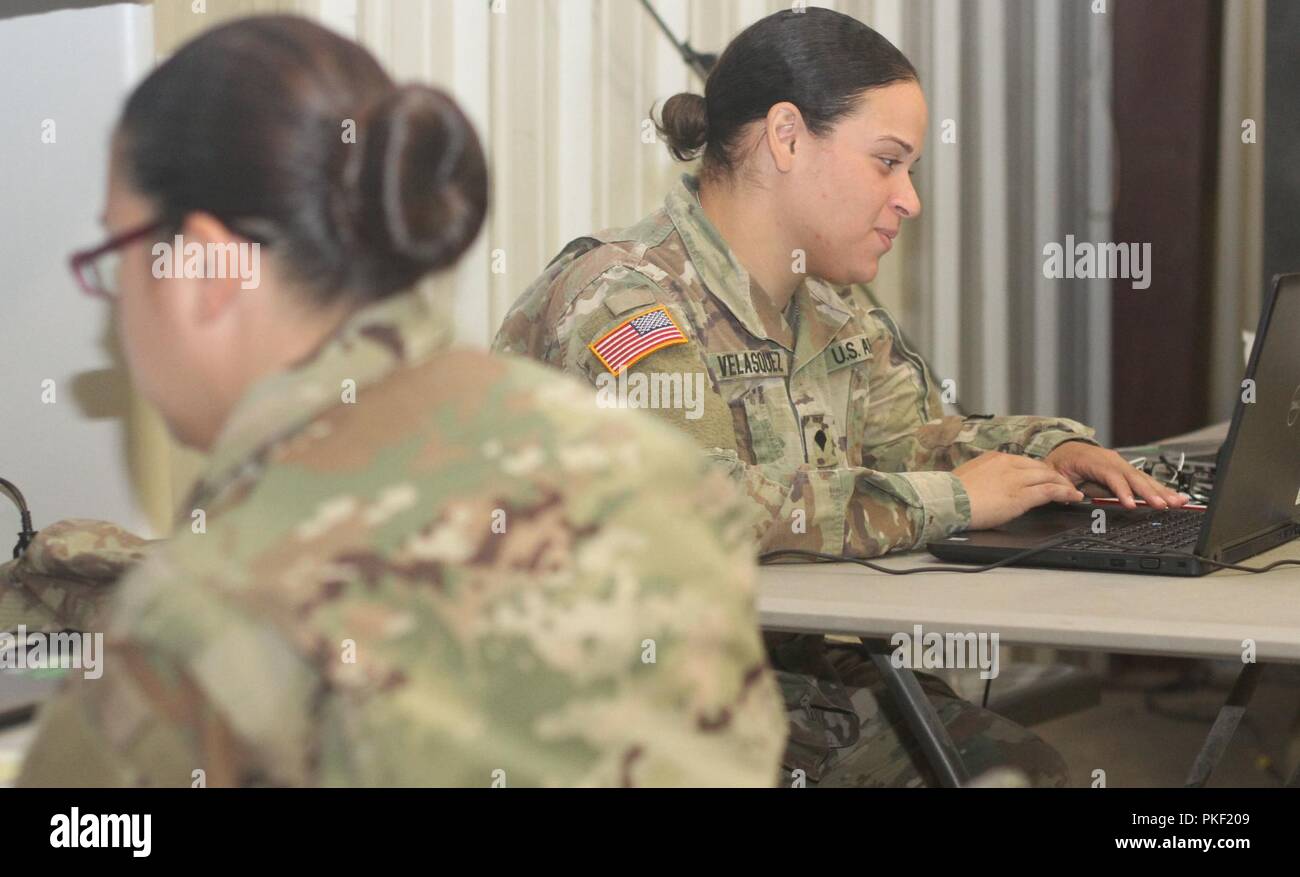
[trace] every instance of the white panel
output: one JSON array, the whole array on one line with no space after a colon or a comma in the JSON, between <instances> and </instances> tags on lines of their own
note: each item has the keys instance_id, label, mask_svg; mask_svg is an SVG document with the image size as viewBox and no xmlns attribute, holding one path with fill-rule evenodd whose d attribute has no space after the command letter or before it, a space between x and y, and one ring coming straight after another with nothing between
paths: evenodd
<instances>
[{"instance_id":1,"label":"white panel","mask_svg":"<svg viewBox=\"0 0 1300 877\"><path fill-rule=\"evenodd\" d=\"M96 220L104 206L111 132L126 97L153 61L152 8L121 4L0 18L0 76L5 92L0 122L0 262L5 272L4 311L0 323L0 401L0 475L16 484L28 500L36 528L69 517L108 519L143 534L165 534L171 496L146 497L143 509L133 494L128 466L136 450L130 440L132 411L125 370L113 350L109 306L80 294L65 264L69 252L101 242L106 233ZM0 562L7 560L19 525L17 511L7 498L0 498ZM44 142L45 120L53 122L54 142ZM46 380L53 381L54 401L43 401Z\"/></svg>"},{"instance_id":2,"label":"white panel","mask_svg":"<svg viewBox=\"0 0 1300 877\"><path fill-rule=\"evenodd\" d=\"M319 0L319 18L323 24L350 38L355 39L357 35L358 2L365 2L365 0Z\"/></svg>"},{"instance_id":3,"label":"white panel","mask_svg":"<svg viewBox=\"0 0 1300 877\"><path fill-rule=\"evenodd\" d=\"M595 126L593 93L594 15L593 0L563 0L562 14L557 17L558 43L555 47L558 72L556 129L561 135L553 138L557 146L555 173L559 191L557 207L558 245L594 230L593 201L594 132Z\"/></svg>"},{"instance_id":4,"label":"white panel","mask_svg":"<svg viewBox=\"0 0 1300 877\"><path fill-rule=\"evenodd\" d=\"M728 35L728 40L736 35L742 30L767 15L770 11L766 0L735 0L734 5L736 20L736 26L734 31ZM816 5L826 5L824 4L812 4Z\"/></svg>"},{"instance_id":5,"label":"white panel","mask_svg":"<svg viewBox=\"0 0 1300 877\"><path fill-rule=\"evenodd\" d=\"M1059 220L1061 191L1060 168L1060 61L1059 42L1061 22L1060 7L1056 0L1033 5L1033 84L1034 118L1033 169L1033 244L1036 250L1034 261L1041 265L1042 248L1050 241L1063 242ZM1059 302L1064 289L1060 282L1044 277L1041 267L1035 273L1033 307L1034 335L1033 413L1050 414L1059 411Z\"/></svg>"},{"instance_id":6,"label":"white panel","mask_svg":"<svg viewBox=\"0 0 1300 877\"><path fill-rule=\"evenodd\" d=\"M592 130L592 135L596 144L593 159L593 170L596 178L595 211L595 228L603 229L609 227L612 222L611 148L612 138L612 103L611 68L615 62L611 41L611 21L610 4L614 0L600 0L596 11L597 20L594 33L596 56L594 68L598 75L593 83L594 91L593 100L597 121Z\"/></svg>"},{"instance_id":7,"label":"white panel","mask_svg":"<svg viewBox=\"0 0 1300 877\"><path fill-rule=\"evenodd\" d=\"M657 34L654 61L655 74L653 100L657 109L663 102L677 93L688 91L702 95L704 89L703 84L687 66L681 55L665 35L661 35L650 20L650 31ZM654 151L654 177L658 186L646 196L650 203L644 205L647 211L655 207L686 167L674 160L662 142ZM694 48L703 52L713 49L695 45L689 30L689 13L687 0L658 0L656 6L660 15L679 40L690 42Z\"/></svg>"},{"instance_id":8,"label":"white panel","mask_svg":"<svg viewBox=\"0 0 1300 877\"><path fill-rule=\"evenodd\" d=\"M1114 122L1111 113L1111 85L1112 81L1110 15L1088 15L1088 79L1087 136L1089 241L1107 241L1111 239L1112 187L1112 152L1115 140ZM1087 422L1097 430L1099 442L1109 444L1111 421L1111 356L1099 355L1088 361L1088 399ZM1111 283L1106 280L1085 280L1087 290L1089 351L1111 351Z\"/></svg>"},{"instance_id":9,"label":"white panel","mask_svg":"<svg viewBox=\"0 0 1300 877\"><path fill-rule=\"evenodd\" d=\"M505 250L507 269L513 268L520 255L512 247L513 212L508 197L513 190L515 170L510 147L511 100L514 93L510 77L513 55L512 33L506 13L507 8L498 3L489 7L490 76L491 116L494 122L493 137L486 142L491 172L492 206L487 223L486 236L490 261L492 251L500 248ZM493 331L497 328L517 294L508 272L504 275L490 275Z\"/></svg>"},{"instance_id":10,"label":"white panel","mask_svg":"<svg viewBox=\"0 0 1300 877\"><path fill-rule=\"evenodd\" d=\"M1009 377L1008 336L1009 332L1008 203L1006 159L1007 142L1006 87L1006 34L1005 9L1000 0L979 0L976 10L978 57L978 107L981 117L978 150L980 276L982 359L980 404L984 411L1009 414Z\"/></svg>"},{"instance_id":11,"label":"white panel","mask_svg":"<svg viewBox=\"0 0 1300 877\"><path fill-rule=\"evenodd\" d=\"M961 217L960 154L965 145L961 103L961 49L958 0L935 0L931 22L930 89L931 125L935 132L927 160L931 173L930 211L928 249L931 306L932 360L934 369L942 376L958 377L961 358L961 294L964 284L960 272ZM944 119L952 119L956 124L957 144L940 143L939 135ZM966 395L959 381L958 397Z\"/></svg>"},{"instance_id":12,"label":"white panel","mask_svg":"<svg viewBox=\"0 0 1300 877\"><path fill-rule=\"evenodd\" d=\"M869 25L896 46L901 47L903 42L903 0L873 0Z\"/></svg>"},{"instance_id":13,"label":"white panel","mask_svg":"<svg viewBox=\"0 0 1300 877\"><path fill-rule=\"evenodd\" d=\"M1253 329L1257 322L1262 252L1262 179L1263 153L1259 144L1263 135L1263 42L1264 4L1247 0L1228 0L1225 8L1221 91L1222 97L1215 238L1212 357L1210 371L1212 420L1229 418L1239 395L1244 362L1241 329ZM1257 143L1243 144L1241 123L1249 118L1257 122Z\"/></svg>"},{"instance_id":14,"label":"white panel","mask_svg":"<svg viewBox=\"0 0 1300 877\"><path fill-rule=\"evenodd\" d=\"M445 83L481 136L491 166L493 135L489 70L490 12L488 4L474 0L456 0L452 10L449 35L451 46L437 36L449 32L436 24L438 17L431 17L424 35L434 54L442 54L451 49L451 82ZM452 308L457 342L464 345L488 346L495 332L488 268L489 244L486 229L454 270L452 277L439 283L439 295L452 298Z\"/></svg>"},{"instance_id":15,"label":"white panel","mask_svg":"<svg viewBox=\"0 0 1300 877\"><path fill-rule=\"evenodd\" d=\"M392 71L394 62L391 36L390 13L390 4L373 0L359 0L356 28L358 40L378 56L388 70Z\"/></svg>"}]
</instances>

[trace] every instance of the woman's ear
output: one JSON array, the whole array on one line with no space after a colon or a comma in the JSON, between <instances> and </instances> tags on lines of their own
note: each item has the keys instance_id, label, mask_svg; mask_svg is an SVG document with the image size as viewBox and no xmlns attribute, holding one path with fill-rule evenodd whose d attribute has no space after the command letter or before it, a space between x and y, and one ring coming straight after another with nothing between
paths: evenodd
<instances>
[{"instance_id":1,"label":"woman's ear","mask_svg":"<svg viewBox=\"0 0 1300 877\"><path fill-rule=\"evenodd\" d=\"M800 110L791 102L781 102L770 107L766 120L766 141L775 166L781 173L788 173L793 167L796 158L798 144L805 139L807 133Z\"/></svg>"},{"instance_id":2,"label":"woman's ear","mask_svg":"<svg viewBox=\"0 0 1300 877\"><path fill-rule=\"evenodd\" d=\"M233 306L243 290L256 288L260 283L260 245L235 235L222 221L207 213L197 212L187 215L180 229L181 251L176 257L185 268L184 278L194 291L194 316L197 322L204 324L217 320Z\"/></svg>"}]
</instances>

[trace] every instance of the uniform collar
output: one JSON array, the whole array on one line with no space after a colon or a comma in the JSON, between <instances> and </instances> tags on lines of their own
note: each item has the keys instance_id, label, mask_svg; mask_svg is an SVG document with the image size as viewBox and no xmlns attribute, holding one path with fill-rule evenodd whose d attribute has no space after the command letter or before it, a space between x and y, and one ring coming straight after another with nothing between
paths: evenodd
<instances>
[{"instance_id":1,"label":"uniform collar","mask_svg":"<svg viewBox=\"0 0 1300 877\"><path fill-rule=\"evenodd\" d=\"M703 210L699 200L699 182L695 176L683 175L680 184L668 193L665 204L666 210L683 241L695 270L711 294L722 303L752 335L769 340L790 331L784 316L771 309L766 296L752 294L757 288ZM793 299L797 304L799 314L794 350L796 371L824 351L839 331L854 316L832 285L808 276L796 290Z\"/></svg>"},{"instance_id":2,"label":"uniform collar","mask_svg":"<svg viewBox=\"0 0 1300 877\"><path fill-rule=\"evenodd\" d=\"M438 318L419 290L394 295L356 310L324 344L297 365L264 377L255 382L235 406L213 446L195 489L196 494L210 494L249 465L256 465L255 455L266 445L292 434L320 413L341 402L345 380L354 381L358 399L365 388L404 365L424 359L449 346L451 333L444 320Z\"/></svg>"},{"instance_id":3,"label":"uniform collar","mask_svg":"<svg viewBox=\"0 0 1300 877\"><path fill-rule=\"evenodd\" d=\"M843 327L854 317L854 313L844 302L835 287L819 279L809 276L796 290L794 298L798 308L797 337L793 370L797 371L821 354L832 342Z\"/></svg>"},{"instance_id":4,"label":"uniform collar","mask_svg":"<svg viewBox=\"0 0 1300 877\"><path fill-rule=\"evenodd\" d=\"M666 210L683 241L694 269L709 292L754 336L770 340L793 335L783 315L771 307L765 294L753 295L756 286L734 255L717 229L707 217L699 201L699 183L696 177L683 174L680 184L668 193L665 203Z\"/></svg>"}]
</instances>

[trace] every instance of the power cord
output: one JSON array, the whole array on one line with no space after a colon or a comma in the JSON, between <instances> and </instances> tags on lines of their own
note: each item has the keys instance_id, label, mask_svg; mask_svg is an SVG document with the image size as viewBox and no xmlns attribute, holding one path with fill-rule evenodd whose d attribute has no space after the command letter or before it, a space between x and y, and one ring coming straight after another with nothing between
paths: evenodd
<instances>
[{"instance_id":1,"label":"power cord","mask_svg":"<svg viewBox=\"0 0 1300 877\"><path fill-rule=\"evenodd\" d=\"M864 559L799 549L780 549L764 553L757 558L761 564L779 558L799 557L830 562L848 562L860 565L879 572L895 575L936 572L948 572L968 574L984 572L1016 563L1034 555L1078 538L1076 534L1064 534L993 563L979 566L925 566L902 569L886 567ZM1217 567L1255 574L1265 573L1282 566L1300 565L1300 559L1281 559L1262 567L1253 567L1216 561L1199 555L1189 555L1202 562Z\"/></svg>"},{"instance_id":2,"label":"power cord","mask_svg":"<svg viewBox=\"0 0 1300 877\"><path fill-rule=\"evenodd\" d=\"M1263 567L1250 567L1242 565L1221 562L1197 555L1191 556L1202 562L1216 567L1255 574L1268 572L1278 567L1288 565L1300 565L1300 560L1294 559L1284 559L1273 562Z\"/></svg>"},{"instance_id":3,"label":"power cord","mask_svg":"<svg viewBox=\"0 0 1300 877\"><path fill-rule=\"evenodd\" d=\"M0 485L16 504L19 510L22 530L18 533L19 539L13 551L13 556L16 560L23 554L37 533L32 527L32 518L24 497L19 489L11 482L0 477Z\"/></svg>"},{"instance_id":4,"label":"power cord","mask_svg":"<svg viewBox=\"0 0 1300 877\"><path fill-rule=\"evenodd\" d=\"M780 549L762 554L759 558L759 563L768 562L779 557L801 557L832 562L851 562L881 572L897 575L932 572L979 573L1009 565L1061 544L1075 536L1060 536L993 563L981 566L926 566L903 569L886 567L864 559L798 549Z\"/></svg>"}]
</instances>

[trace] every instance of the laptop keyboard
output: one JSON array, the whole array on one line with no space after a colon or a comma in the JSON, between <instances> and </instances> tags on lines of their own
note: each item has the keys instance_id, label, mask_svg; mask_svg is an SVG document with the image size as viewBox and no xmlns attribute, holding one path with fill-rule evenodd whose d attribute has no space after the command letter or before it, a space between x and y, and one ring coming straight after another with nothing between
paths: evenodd
<instances>
[{"instance_id":1,"label":"laptop keyboard","mask_svg":"<svg viewBox=\"0 0 1300 877\"><path fill-rule=\"evenodd\" d=\"M1103 534L1093 533L1090 527L1082 527L1067 534L1067 541L1060 547L1079 550L1164 552L1193 548L1199 534L1204 513L1199 511L1181 510L1167 510L1153 513L1150 517L1112 529Z\"/></svg>"}]
</instances>

